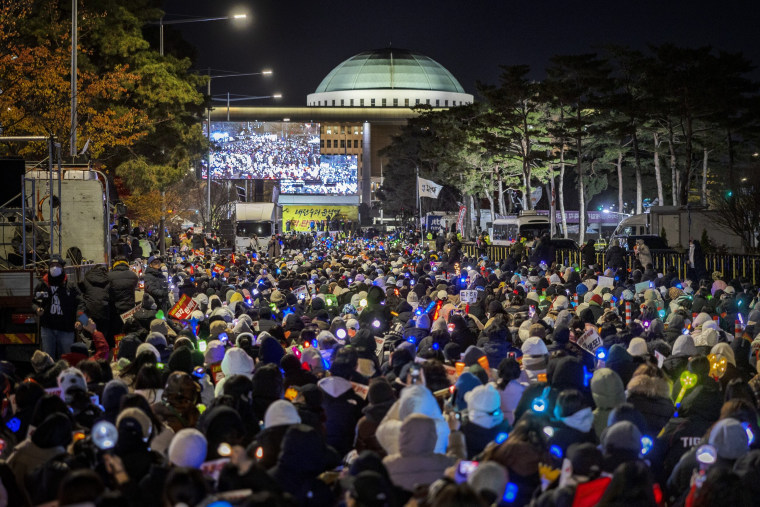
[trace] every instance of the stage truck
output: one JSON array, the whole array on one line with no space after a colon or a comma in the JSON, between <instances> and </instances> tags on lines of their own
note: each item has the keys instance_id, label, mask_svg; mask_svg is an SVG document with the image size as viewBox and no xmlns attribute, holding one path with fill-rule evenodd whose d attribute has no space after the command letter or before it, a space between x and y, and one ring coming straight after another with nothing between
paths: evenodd
<instances>
[{"instance_id":1,"label":"stage truck","mask_svg":"<svg viewBox=\"0 0 760 507\"><path fill-rule=\"evenodd\" d=\"M669 246L675 248L688 248L690 238L701 240L704 230L716 247L724 248L730 253L745 253L741 237L717 221L718 211L698 207L653 206L645 213L630 216L622 220L614 231L612 238L617 239L640 235L653 235L662 236L663 232Z\"/></svg>"},{"instance_id":2,"label":"stage truck","mask_svg":"<svg viewBox=\"0 0 760 507\"><path fill-rule=\"evenodd\" d=\"M253 203L243 203L237 202L235 208L235 243L236 251L243 252L255 245L258 250L266 249L268 242L272 235L276 233L275 210L275 204L263 202Z\"/></svg>"},{"instance_id":3,"label":"stage truck","mask_svg":"<svg viewBox=\"0 0 760 507\"><path fill-rule=\"evenodd\" d=\"M505 246L513 244L522 237L533 238L538 238L545 234L549 234L551 226L549 216L539 215L534 211L523 211L518 215L514 215L503 218L496 218L493 222L491 241L492 245Z\"/></svg>"}]
</instances>

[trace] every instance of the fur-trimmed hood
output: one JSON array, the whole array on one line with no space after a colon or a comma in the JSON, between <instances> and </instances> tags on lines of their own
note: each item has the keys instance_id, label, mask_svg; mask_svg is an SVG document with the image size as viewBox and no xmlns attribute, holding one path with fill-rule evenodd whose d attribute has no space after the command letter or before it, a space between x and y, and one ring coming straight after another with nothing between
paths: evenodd
<instances>
[{"instance_id":1,"label":"fur-trimmed hood","mask_svg":"<svg viewBox=\"0 0 760 507\"><path fill-rule=\"evenodd\" d=\"M639 394L650 398L661 397L669 398L670 394L670 389L666 380L661 378L653 377L646 375L636 375L628 382L627 390L629 394Z\"/></svg>"}]
</instances>

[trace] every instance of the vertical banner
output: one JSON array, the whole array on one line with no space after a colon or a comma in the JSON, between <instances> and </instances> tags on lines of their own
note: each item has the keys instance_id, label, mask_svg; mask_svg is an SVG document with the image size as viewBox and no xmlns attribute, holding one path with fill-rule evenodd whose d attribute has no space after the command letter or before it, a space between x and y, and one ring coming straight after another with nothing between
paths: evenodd
<instances>
[{"instance_id":1,"label":"vertical banner","mask_svg":"<svg viewBox=\"0 0 760 507\"><path fill-rule=\"evenodd\" d=\"M457 223L457 229L460 233L464 234L464 220L466 212L466 206L460 206L458 214Z\"/></svg>"}]
</instances>

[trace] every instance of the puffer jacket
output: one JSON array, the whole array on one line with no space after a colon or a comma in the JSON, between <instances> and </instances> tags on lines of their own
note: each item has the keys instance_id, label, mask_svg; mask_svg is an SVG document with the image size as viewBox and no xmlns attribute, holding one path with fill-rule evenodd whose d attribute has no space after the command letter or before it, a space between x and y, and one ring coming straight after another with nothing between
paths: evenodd
<instances>
[{"instance_id":1,"label":"puffer jacket","mask_svg":"<svg viewBox=\"0 0 760 507\"><path fill-rule=\"evenodd\" d=\"M168 298L168 282L161 270L149 266L144 273L145 289L145 293L153 297L159 309L165 312L168 310L169 299Z\"/></svg>"},{"instance_id":2,"label":"puffer jacket","mask_svg":"<svg viewBox=\"0 0 760 507\"><path fill-rule=\"evenodd\" d=\"M110 287L107 269L103 266L96 266L87 272L79 286L86 309L86 314L101 326L101 323L106 323L109 318Z\"/></svg>"},{"instance_id":3,"label":"puffer jacket","mask_svg":"<svg viewBox=\"0 0 760 507\"><path fill-rule=\"evenodd\" d=\"M436 442L436 424L433 419L422 414L412 414L405 420L400 429L398 445L398 452L386 456L383 461L393 484L407 491L413 491L417 484L431 484L442 477L446 469L454 464L457 459L435 452Z\"/></svg>"},{"instance_id":4,"label":"puffer jacket","mask_svg":"<svg viewBox=\"0 0 760 507\"><path fill-rule=\"evenodd\" d=\"M645 418L647 426L646 435L652 437L657 436L673 415L674 411L674 406L669 396L669 385L665 379L652 377L645 375L637 375L632 378L627 387L627 401L633 405Z\"/></svg>"},{"instance_id":5,"label":"puffer jacket","mask_svg":"<svg viewBox=\"0 0 760 507\"><path fill-rule=\"evenodd\" d=\"M116 262L111 272L108 273L108 279L110 283L110 302L118 314L127 312L135 307L135 293L138 283L138 275L131 270L126 262Z\"/></svg>"},{"instance_id":6,"label":"puffer jacket","mask_svg":"<svg viewBox=\"0 0 760 507\"><path fill-rule=\"evenodd\" d=\"M325 411L327 432L326 437L327 444L335 448L339 455L343 456L351 450L353 446L355 427L361 416L361 411L365 403L353 390L350 382L342 377L332 376L323 379L318 382L318 386L323 394L322 405Z\"/></svg>"}]
</instances>

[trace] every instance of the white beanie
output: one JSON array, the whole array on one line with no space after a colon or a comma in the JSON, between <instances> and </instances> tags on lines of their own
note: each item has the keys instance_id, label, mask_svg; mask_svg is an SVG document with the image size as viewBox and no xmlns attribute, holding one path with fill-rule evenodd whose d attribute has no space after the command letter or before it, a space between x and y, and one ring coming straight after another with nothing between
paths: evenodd
<instances>
[{"instance_id":1,"label":"white beanie","mask_svg":"<svg viewBox=\"0 0 760 507\"><path fill-rule=\"evenodd\" d=\"M264 422L264 427L268 428L276 426L299 424L301 423L301 419L295 406L290 402L286 400L277 400L269 405L265 413Z\"/></svg>"},{"instance_id":2,"label":"white beanie","mask_svg":"<svg viewBox=\"0 0 760 507\"><path fill-rule=\"evenodd\" d=\"M627 351L631 356L646 356L649 354L647 344L643 338L638 337L632 339L628 346Z\"/></svg>"},{"instance_id":3,"label":"white beanie","mask_svg":"<svg viewBox=\"0 0 760 507\"><path fill-rule=\"evenodd\" d=\"M548 355L549 353L545 343L540 337L530 337L523 342L521 349L523 355L532 356L537 356Z\"/></svg>"},{"instance_id":4,"label":"white beanie","mask_svg":"<svg viewBox=\"0 0 760 507\"><path fill-rule=\"evenodd\" d=\"M253 360L242 348L235 347L228 350L225 354L221 362L221 368L226 378L227 377L237 374L241 374L250 377L254 368L254 364Z\"/></svg>"},{"instance_id":5,"label":"white beanie","mask_svg":"<svg viewBox=\"0 0 760 507\"><path fill-rule=\"evenodd\" d=\"M500 410L501 404L501 398L499 393L492 384L478 386L466 393L464 397L467 405L470 421L481 427L488 428L492 428L504 421L504 413Z\"/></svg>"},{"instance_id":6,"label":"white beanie","mask_svg":"<svg viewBox=\"0 0 760 507\"><path fill-rule=\"evenodd\" d=\"M704 312L702 312L698 314L694 320L693 325L695 327L701 326L702 324L711 320L711 318L709 314Z\"/></svg>"},{"instance_id":7,"label":"white beanie","mask_svg":"<svg viewBox=\"0 0 760 507\"><path fill-rule=\"evenodd\" d=\"M563 295L558 295L555 299L552 305L552 309L559 311L567 309L569 305L569 301L567 297Z\"/></svg>"},{"instance_id":8,"label":"white beanie","mask_svg":"<svg viewBox=\"0 0 760 507\"><path fill-rule=\"evenodd\" d=\"M207 452L207 443L206 439L202 433L196 429L186 428L176 433L170 443L168 453L169 460L174 466L193 468L198 469L205 460Z\"/></svg>"}]
</instances>

